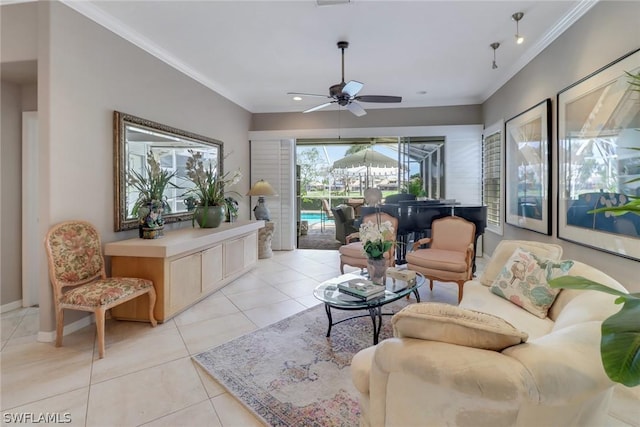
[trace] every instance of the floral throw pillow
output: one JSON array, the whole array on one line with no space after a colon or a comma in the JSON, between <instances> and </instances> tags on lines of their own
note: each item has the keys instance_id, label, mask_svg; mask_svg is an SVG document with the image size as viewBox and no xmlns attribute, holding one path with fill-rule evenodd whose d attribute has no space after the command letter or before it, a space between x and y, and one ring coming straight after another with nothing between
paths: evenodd
<instances>
[{"instance_id":1,"label":"floral throw pillow","mask_svg":"<svg viewBox=\"0 0 640 427\"><path fill-rule=\"evenodd\" d=\"M560 290L551 288L548 283L551 279L565 275L573 265L573 261L551 260L539 257L519 247L509 259L500 273L490 287L491 292L519 306L540 318L545 318L549 309Z\"/></svg>"}]
</instances>

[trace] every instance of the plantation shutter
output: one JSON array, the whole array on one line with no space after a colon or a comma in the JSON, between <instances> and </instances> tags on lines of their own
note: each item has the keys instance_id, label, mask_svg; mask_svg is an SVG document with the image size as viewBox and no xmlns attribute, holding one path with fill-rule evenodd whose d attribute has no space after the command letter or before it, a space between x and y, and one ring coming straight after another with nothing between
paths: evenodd
<instances>
[{"instance_id":1,"label":"plantation shutter","mask_svg":"<svg viewBox=\"0 0 640 427\"><path fill-rule=\"evenodd\" d=\"M487 228L499 234L502 234L502 205L501 201L502 171L502 131L497 131L490 134L484 138L483 149L483 204L487 205Z\"/></svg>"},{"instance_id":2,"label":"plantation shutter","mask_svg":"<svg viewBox=\"0 0 640 427\"><path fill-rule=\"evenodd\" d=\"M481 203L482 198L481 173L481 160L482 156L481 149L482 145L481 129L471 132L451 138L447 138L445 144L445 199L455 199L458 203L476 205Z\"/></svg>"},{"instance_id":3,"label":"plantation shutter","mask_svg":"<svg viewBox=\"0 0 640 427\"><path fill-rule=\"evenodd\" d=\"M271 221L275 223L274 233L272 239L272 250L294 250L296 234L294 173L295 169L295 140L286 140L261 140L251 141L250 150L251 165L250 172L251 186L260 179L269 182L278 194L278 196L265 197L265 201L270 211ZM251 197L251 210L257 203L257 197Z\"/></svg>"}]
</instances>

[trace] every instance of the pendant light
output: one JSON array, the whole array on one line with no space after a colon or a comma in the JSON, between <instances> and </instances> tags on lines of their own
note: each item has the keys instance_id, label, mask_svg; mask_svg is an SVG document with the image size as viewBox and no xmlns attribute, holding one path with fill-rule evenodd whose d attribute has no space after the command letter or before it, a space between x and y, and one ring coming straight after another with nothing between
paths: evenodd
<instances>
[{"instance_id":1,"label":"pendant light","mask_svg":"<svg viewBox=\"0 0 640 427\"><path fill-rule=\"evenodd\" d=\"M493 42L495 43L491 43L490 46L493 50L493 56L492 69L497 69L498 67L496 61L496 51L498 47L499 49L500 43L498 42Z\"/></svg>"},{"instance_id":2,"label":"pendant light","mask_svg":"<svg viewBox=\"0 0 640 427\"><path fill-rule=\"evenodd\" d=\"M512 19L516 21L516 32L515 36L516 42L517 44L521 44L524 42L524 38L519 32L519 21L523 18L524 14L523 12L517 12L512 15Z\"/></svg>"}]
</instances>

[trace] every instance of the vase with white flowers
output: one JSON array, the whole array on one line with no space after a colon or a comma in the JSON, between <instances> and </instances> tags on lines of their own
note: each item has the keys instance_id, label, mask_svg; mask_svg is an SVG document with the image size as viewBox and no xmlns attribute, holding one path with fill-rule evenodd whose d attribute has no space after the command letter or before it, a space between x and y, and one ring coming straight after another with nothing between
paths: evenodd
<instances>
[{"instance_id":1,"label":"vase with white flowers","mask_svg":"<svg viewBox=\"0 0 640 427\"><path fill-rule=\"evenodd\" d=\"M189 150L190 156L186 161L187 179L195 185L184 194L194 196L196 200L196 207L194 213L194 220L201 228L213 228L218 227L225 218L226 212L225 187L237 184L242 177L240 170L220 175L218 170L209 159L205 159L203 153L192 150ZM234 191L229 191L228 193L239 194Z\"/></svg>"},{"instance_id":2,"label":"vase with white flowers","mask_svg":"<svg viewBox=\"0 0 640 427\"><path fill-rule=\"evenodd\" d=\"M383 256L393 247L394 241L394 227L390 221L381 221L378 215L376 222L371 221L363 222L360 227L359 232L359 237L367 257L367 267L369 275L369 279L376 284L385 284L387 264L388 260Z\"/></svg>"}]
</instances>

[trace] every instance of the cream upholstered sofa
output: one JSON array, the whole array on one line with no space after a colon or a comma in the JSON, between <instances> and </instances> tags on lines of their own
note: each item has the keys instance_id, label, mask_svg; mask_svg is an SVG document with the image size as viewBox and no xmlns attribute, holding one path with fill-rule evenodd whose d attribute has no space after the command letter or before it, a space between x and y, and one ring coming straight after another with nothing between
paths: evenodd
<instances>
[{"instance_id":1,"label":"cream upholstered sofa","mask_svg":"<svg viewBox=\"0 0 640 427\"><path fill-rule=\"evenodd\" d=\"M525 241L501 241L479 279L467 282L460 307L491 314L508 321L515 329L528 334L528 341L498 351L453 344L446 338L439 341L408 337L394 324L394 337L361 351L354 356L351 366L352 379L360 394L361 426L438 426L442 425L481 426L603 426L614 384L607 378L601 363L599 347L601 322L620 309L613 296L593 291L561 290L545 318L540 318L491 292L489 288L515 250L520 247L539 256L556 259L561 258L561 246ZM602 272L579 262L575 262L567 274L582 276L626 292L620 284ZM425 332L434 326L424 323ZM418 303L404 309L419 308Z\"/></svg>"}]
</instances>

